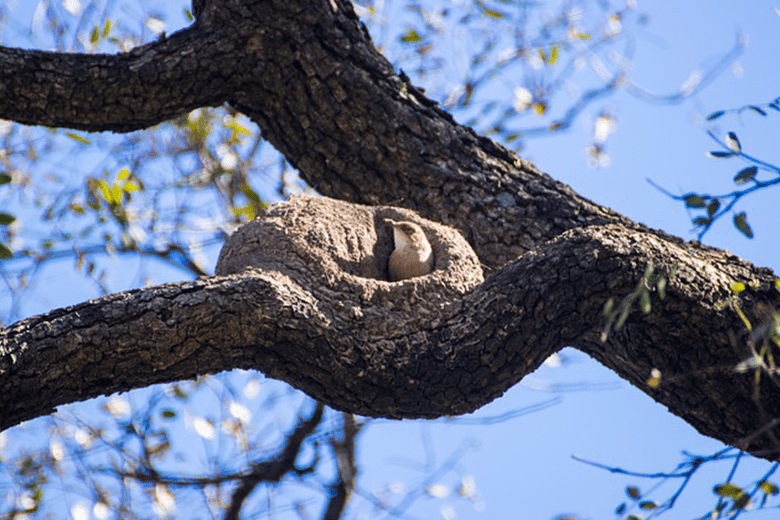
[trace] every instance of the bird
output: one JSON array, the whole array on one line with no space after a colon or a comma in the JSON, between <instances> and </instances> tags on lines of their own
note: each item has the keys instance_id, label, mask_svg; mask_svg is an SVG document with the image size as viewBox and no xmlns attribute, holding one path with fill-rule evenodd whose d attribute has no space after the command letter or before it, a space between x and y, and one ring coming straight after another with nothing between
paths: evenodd
<instances>
[{"instance_id":1,"label":"bird","mask_svg":"<svg viewBox=\"0 0 780 520\"><path fill-rule=\"evenodd\" d=\"M421 226L408 220L396 221L388 218L384 221L392 227L394 240L394 249L390 256L388 269L390 281L398 281L428 274L433 270L433 253L432 248Z\"/></svg>"}]
</instances>

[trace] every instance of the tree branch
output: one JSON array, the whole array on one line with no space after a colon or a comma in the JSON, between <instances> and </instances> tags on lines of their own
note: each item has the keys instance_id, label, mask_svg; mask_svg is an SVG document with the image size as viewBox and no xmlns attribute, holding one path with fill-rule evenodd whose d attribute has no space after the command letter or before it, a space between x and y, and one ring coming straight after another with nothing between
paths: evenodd
<instances>
[{"instance_id":1,"label":"tree branch","mask_svg":"<svg viewBox=\"0 0 780 520\"><path fill-rule=\"evenodd\" d=\"M294 470L297 457L301 447L306 438L311 435L322 420L324 405L317 403L315 410L310 418L300 421L294 430L287 438L286 444L276 457L253 465L250 474L244 477L239 485L232 495L231 502L225 513L224 520L239 520L241 508L246 499L260 482L279 482L288 473Z\"/></svg>"},{"instance_id":2,"label":"tree branch","mask_svg":"<svg viewBox=\"0 0 780 520\"><path fill-rule=\"evenodd\" d=\"M91 131L127 132L150 127L199 107L220 104L227 100L231 87L223 78L231 75L238 49L234 47L238 42L225 39L220 35L196 25L171 36L121 54L75 54L15 49L0 46L0 117L26 124L73 128Z\"/></svg>"},{"instance_id":3,"label":"tree branch","mask_svg":"<svg viewBox=\"0 0 780 520\"><path fill-rule=\"evenodd\" d=\"M342 439L331 439L331 445L337 465L337 479L331 487L332 493L323 515L323 520L338 520L342 515L355 487L355 483L358 469L355 460L356 439L362 426L358 424L354 415L347 413L342 413Z\"/></svg>"},{"instance_id":4,"label":"tree branch","mask_svg":"<svg viewBox=\"0 0 780 520\"><path fill-rule=\"evenodd\" d=\"M357 414L395 418L434 417L467 413L497 398L557 350L570 345L587 352L676 413L703 433L769 458L779 451L770 440L778 428L765 428L765 416L780 416L780 391L767 376L756 389L751 373L736 373L735 368L750 355L747 331L737 314L717 305L733 296L729 288L737 280L752 288L740 295L742 312L755 317L763 304L774 307L780 299L771 271L757 268L730 255L615 226L593 227L570 231L520 258L462 296L451 289L450 278L465 261L451 262L433 232L437 270L431 275L397 283L357 276L345 271L349 258L309 258L320 250L300 250L297 240L309 240L325 251L363 253L355 247L333 248L336 241L354 239L361 224L347 212L334 210L325 199L300 198L275 208L259 222L287 230L292 245L275 240L276 249L262 257L267 245L259 242L255 267L239 274L122 293L25 320L6 329L0 337L0 414L3 428L51 411L54 406L103 394L235 368L254 368L289 383L330 406ZM665 300L656 302L650 315L631 314L622 329L600 342L603 303L632 292L651 261L658 272L678 273L668 280ZM319 203L323 212L305 229L279 225L279 218L302 224ZM647 383L653 368L665 375L661 386L653 390ZM764 413L758 413L754 396L760 394ZM329 234L318 237L314 232L327 229ZM384 208L363 208L383 214ZM339 215L351 226L339 224Z\"/></svg>"}]
</instances>

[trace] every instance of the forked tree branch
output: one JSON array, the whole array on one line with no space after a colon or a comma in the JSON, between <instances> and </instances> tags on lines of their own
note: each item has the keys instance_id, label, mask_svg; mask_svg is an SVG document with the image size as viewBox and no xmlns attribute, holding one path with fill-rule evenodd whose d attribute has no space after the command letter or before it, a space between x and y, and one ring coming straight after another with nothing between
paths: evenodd
<instances>
[{"instance_id":1,"label":"forked tree branch","mask_svg":"<svg viewBox=\"0 0 780 520\"><path fill-rule=\"evenodd\" d=\"M356 221L347 210L333 211L303 227L293 222L287 228L292 239L319 243L320 251L307 253L314 261L264 259L251 270L225 276L122 293L21 321L5 329L0 337L0 419L3 428L46 413L58 405L100 395L235 368L255 368L298 387L320 401L357 414L390 417L432 417L467 413L499 396L556 351L569 344L595 357L704 433L767 458L777 458L780 397L774 373L753 374L734 371L760 337L748 335L738 314L718 305L734 296L729 288L737 281L749 287L740 296L740 309L756 322L779 302L772 273L727 254L652 231L583 198L494 143L459 125L392 68L376 50L346 0L226 0L205 3L193 27L126 55L89 57L6 50L0 52L0 117L25 122L96 130L129 130L153 124L205 104L228 102L258 123L267 139L322 193L371 204L393 202L460 229L484 265L494 268L488 279L460 277L459 266L477 264L472 255L446 256L454 246L441 230L434 274L393 285L381 279L382 233L370 216ZM604 302L632 293L649 265L669 276L665 300L654 301L651 314L631 313L622 328L601 342ZM328 245L351 244L362 257L343 257ZM657 389L645 384L655 368L663 377ZM460 287L452 280L471 280Z\"/></svg>"},{"instance_id":2,"label":"forked tree branch","mask_svg":"<svg viewBox=\"0 0 780 520\"><path fill-rule=\"evenodd\" d=\"M735 312L717 306L731 297L730 285L740 281L752 288L741 296L741 309L754 317L761 303L775 305L780 298L771 271L757 269L722 252L694 249L654 235L614 226L593 227L570 231L520 258L463 295L453 294L443 277L465 261L442 265L448 244L439 244L435 274L394 284L345 272L350 258L322 258L320 262L309 261L318 249L285 252L285 245L243 273L122 293L22 321L6 329L0 337L3 352L0 383L2 428L50 412L55 406L100 395L235 368L252 368L287 382L334 408L362 415L398 418L433 417L468 413L497 398L557 350L569 345L590 354L706 434L770 458L778 452L771 440L778 428L765 429L765 418L780 415L780 391L768 376L756 390L752 373L737 373L735 367L750 356L745 328ZM607 299L631 294L651 262L658 272L671 273L663 301L654 296L652 313L633 312L623 327L602 344L603 308ZM356 222L347 211L335 211L328 200L302 198L275 208L272 216L300 222L320 200L325 206L305 229L285 228L294 239L327 229L332 240L355 240ZM646 384L654 368L665 377L656 390ZM753 399L761 395L762 414Z\"/></svg>"}]
</instances>

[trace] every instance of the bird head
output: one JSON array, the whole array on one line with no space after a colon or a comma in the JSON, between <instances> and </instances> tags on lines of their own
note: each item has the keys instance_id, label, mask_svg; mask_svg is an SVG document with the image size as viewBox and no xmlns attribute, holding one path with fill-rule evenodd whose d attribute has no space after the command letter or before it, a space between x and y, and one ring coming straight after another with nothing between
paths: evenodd
<instances>
[{"instance_id":1,"label":"bird head","mask_svg":"<svg viewBox=\"0 0 780 520\"><path fill-rule=\"evenodd\" d=\"M394 240L396 248L402 249L406 247L419 247L423 245L427 245L427 240L421 227L416 223L409 221L396 221L388 218L384 221L391 226L393 230Z\"/></svg>"}]
</instances>

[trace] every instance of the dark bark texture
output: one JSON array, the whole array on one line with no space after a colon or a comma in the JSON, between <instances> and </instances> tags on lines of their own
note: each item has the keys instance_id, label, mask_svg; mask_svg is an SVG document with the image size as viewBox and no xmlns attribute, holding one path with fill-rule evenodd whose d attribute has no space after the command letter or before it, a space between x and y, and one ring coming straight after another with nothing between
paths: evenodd
<instances>
[{"instance_id":1,"label":"dark bark texture","mask_svg":"<svg viewBox=\"0 0 780 520\"><path fill-rule=\"evenodd\" d=\"M129 131L150 126L200 106L228 103L256 121L265 136L322 194L366 207L328 199L300 198L276 208L238 233L226 244L216 277L118 294L28 319L6 328L0 337L0 428L50 412L57 405L113 392L235 368L254 368L294 385L324 403L353 413L398 418L463 414L494 400L558 349L571 345L595 357L705 434L772 460L780 454L780 392L771 373L755 376L764 367L736 370L762 342L760 333L749 334L733 305L738 304L758 331L780 299L773 274L730 255L654 231L583 198L498 145L460 125L400 75L380 56L346 0L224 0L199 2L198 19L191 28L123 55L82 56L0 48L0 117L25 123L93 130ZM395 283L384 281L391 236L380 220L392 215L416 219L434 242L435 270L431 275ZM656 287L641 284L648 265L667 278L664 292L651 292L652 312L632 311L625 323L602 340L604 303ZM657 387L646 384L654 368L663 375ZM736 281L748 287L736 298L730 289ZM490 269L484 281L480 264Z\"/></svg>"}]
</instances>

